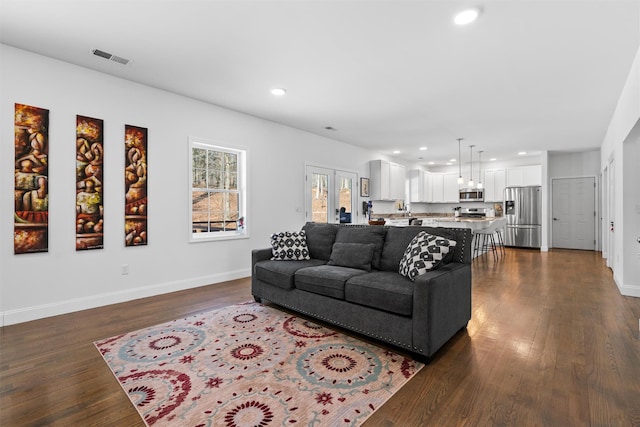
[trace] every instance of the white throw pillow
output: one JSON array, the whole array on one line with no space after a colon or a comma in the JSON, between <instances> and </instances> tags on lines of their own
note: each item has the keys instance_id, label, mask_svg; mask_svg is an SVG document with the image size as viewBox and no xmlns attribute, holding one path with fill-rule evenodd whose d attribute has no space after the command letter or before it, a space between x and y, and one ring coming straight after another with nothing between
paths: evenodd
<instances>
[{"instance_id":1,"label":"white throw pillow","mask_svg":"<svg viewBox=\"0 0 640 427\"><path fill-rule=\"evenodd\" d=\"M306 233L304 230L299 232L285 232L275 233L271 235L272 256L271 260L309 260L310 256L306 240Z\"/></svg>"},{"instance_id":2,"label":"white throw pillow","mask_svg":"<svg viewBox=\"0 0 640 427\"><path fill-rule=\"evenodd\" d=\"M417 276L425 273L438 267L449 252L453 250L456 245L456 242L440 236L431 235L424 231L422 231L415 236L407 247L400 262L399 269L399 273L413 281Z\"/></svg>"}]
</instances>

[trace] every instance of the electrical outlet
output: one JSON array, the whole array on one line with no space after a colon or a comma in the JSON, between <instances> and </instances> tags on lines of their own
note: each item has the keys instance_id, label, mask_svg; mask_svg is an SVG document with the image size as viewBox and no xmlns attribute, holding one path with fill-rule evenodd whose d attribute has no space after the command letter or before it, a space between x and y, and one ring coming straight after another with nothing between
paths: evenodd
<instances>
[{"instance_id":1,"label":"electrical outlet","mask_svg":"<svg viewBox=\"0 0 640 427\"><path fill-rule=\"evenodd\" d=\"M127 264L122 264L121 269L121 274L124 275L128 275L129 273L129 265Z\"/></svg>"}]
</instances>

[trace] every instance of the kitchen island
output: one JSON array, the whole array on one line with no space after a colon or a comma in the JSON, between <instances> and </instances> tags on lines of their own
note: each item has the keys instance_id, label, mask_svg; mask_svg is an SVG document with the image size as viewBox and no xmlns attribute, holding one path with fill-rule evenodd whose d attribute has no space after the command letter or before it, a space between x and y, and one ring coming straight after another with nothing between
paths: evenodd
<instances>
[{"instance_id":1,"label":"kitchen island","mask_svg":"<svg viewBox=\"0 0 640 427\"><path fill-rule=\"evenodd\" d=\"M481 217L455 217L451 215L449 216L419 216L398 218L397 217L385 218L386 221L385 225L392 226L408 226L411 219L422 220L422 226L425 226L459 228L468 228L474 231L481 230L487 228L496 220L501 219L498 217Z\"/></svg>"},{"instance_id":2,"label":"kitchen island","mask_svg":"<svg viewBox=\"0 0 640 427\"><path fill-rule=\"evenodd\" d=\"M417 215L410 217L391 217L385 218L387 226L408 226L410 219L422 220L422 226L456 228L467 228L472 230L473 236L472 248L474 248L473 255L474 258L485 253L489 248L485 243L485 238L480 233L492 226L496 221L500 221L504 217L463 217L465 216L456 217L452 215L440 216L425 216Z\"/></svg>"},{"instance_id":3,"label":"kitchen island","mask_svg":"<svg viewBox=\"0 0 640 427\"><path fill-rule=\"evenodd\" d=\"M468 228L474 231L479 231L487 228L494 223L494 221L501 219L495 217L487 218L475 218L453 217L441 217L436 219L437 226L441 227L462 228Z\"/></svg>"}]
</instances>

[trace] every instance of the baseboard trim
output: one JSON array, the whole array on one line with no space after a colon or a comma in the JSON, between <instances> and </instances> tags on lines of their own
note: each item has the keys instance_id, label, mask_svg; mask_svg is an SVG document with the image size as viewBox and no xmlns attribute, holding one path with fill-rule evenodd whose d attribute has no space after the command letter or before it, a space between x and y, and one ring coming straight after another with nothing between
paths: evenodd
<instances>
[{"instance_id":1,"label":"baseboard trim","mask_svg":"<svg viewBox=\"0 0 640 427\"><path fill-rule=\"evenodd\" d=\"M6 326L74 312L154 296L198 287L248 277L251 273L249 268L240 270L176 281L168 282L115 292L100 294L87 297L68 300L47 304L0 312L0 326Z\"/></svg>"},{"instance_id":2,"label":"baseboard trim","mask_svg":"<svg viewBox=\"0 0 640 427\"><path fill-rule=\"evenodd\" d=\"M617 284L621 295L625 296L636 297L640 297L640 286L634 285L623 285L621 286Z\"/></svg>"}]
</instances>

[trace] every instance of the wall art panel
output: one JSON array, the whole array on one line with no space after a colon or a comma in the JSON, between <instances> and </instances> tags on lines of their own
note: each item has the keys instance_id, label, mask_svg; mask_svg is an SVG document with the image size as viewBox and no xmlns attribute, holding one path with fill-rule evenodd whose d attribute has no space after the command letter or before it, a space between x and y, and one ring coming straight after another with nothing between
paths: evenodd
<instances>
[{"instance_id":1,"label":"wall art panel","mask_svg":"<svg viewBox=\"0 0 640 427\"><path fill-rule=\"evenodd\" d=\"M147 143L148 129L129 125L125 125L125 246L139 246L146 245L148 240L147 223L148 207L147 184Z\"/></svg>"},{"instance_id":2,"label":"wall art panel","mask_svg":"<svg viewBox=\"0 0 640 427\"><path fill-rule=\"evenodd\" d=\"M48 207L49 203L48 180L48 163L49 143L48 137L49 119L49 110L16 103L15 107L14 128L15 161L14 212L14 254L48 252Z\"/></svg>"},{"instance_id":3,"label":"wall art panel","mask_svg":"<svg viewBox=\"0 0 640 427\"><path fill-rule=\"evenodd\" d=\"M103 202L104 186L103 181L104 155L103 120L77 115L76 120L76 250L102 249L104 245L104 207Z\"/></svg>"}]
</instances>

